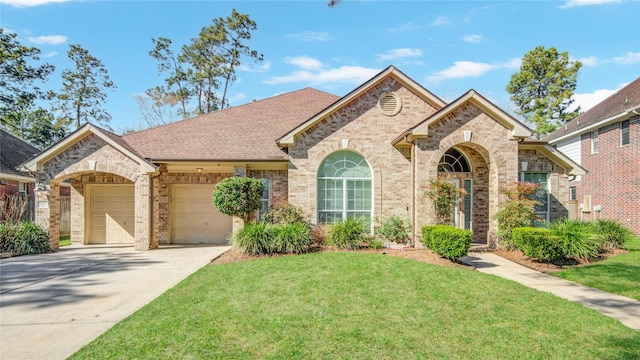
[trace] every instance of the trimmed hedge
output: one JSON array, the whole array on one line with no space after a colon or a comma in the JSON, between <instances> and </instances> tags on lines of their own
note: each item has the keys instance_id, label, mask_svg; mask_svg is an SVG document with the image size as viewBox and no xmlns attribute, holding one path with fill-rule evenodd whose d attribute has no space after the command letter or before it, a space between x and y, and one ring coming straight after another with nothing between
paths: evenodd
<instances>
[{"instance_id":1,"label":"trimmed hedge","mask_svg":"<svg viewBox=\"0 0 640 360\"><path fill-rule=\"evenodd\" d=\"M445 226L443 225L426 225L421 228L422 238L423 245L431 250L430 234L433 229L438 226Z\"/></svg>"},{"instance_id":2,"label":"trimmed hedge","mask_svg":"<svg viewBox=\"0 0 640 360\"><path fill-rule=\"evenodd\" d=\"M547 228L523 227L513 228L511 233L515 246L519 249L526 255L534 260L547 261L552 261L560 259L564 257L562 238L554 234L553 231Z\"/></svg>"},{"instance_id":3,"label":"trimmed hedge","mask_svg":"<svg viewBox=\"0 0 640 360\"><path fill-rule=\"evenodd\" d=\"M471 244L472 232L468 230L459 229L453 226L447 225L438 225L428 230L429 248L439 255L451 260L454 260L467 255Z\"/></svg>"}]
</instances>

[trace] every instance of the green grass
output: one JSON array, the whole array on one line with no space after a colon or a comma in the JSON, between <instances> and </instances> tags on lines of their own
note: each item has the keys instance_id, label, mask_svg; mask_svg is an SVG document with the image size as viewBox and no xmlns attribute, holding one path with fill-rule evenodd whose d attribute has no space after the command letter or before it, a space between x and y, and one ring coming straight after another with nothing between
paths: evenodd
<instances>
[{"instance_id":1,"label":"green grass","mask_svg":"<svg viewBox=\"0 0 640 360\"><path fill-rule=\"evenodd\" d=\"M59 245L60 247L64 246L68 246L72 244L71 243L70 235L66 236L63 236L59 238Z\"/></svg>"},{"instance_id":2,"label":"green grass","mask_svg":"<svg viewBox=\"0 0 640 360\"><path fill-rule=\"evenodd\" d=\"M345 252L335 252L270 258L205 267L111 329L75 354L71 359L632 359L640 357L640 332L627 328L615 320L585 307L504 279L461 268L443 267L385 255Z\"/></svg>"},{"instance_id":3,"label":"green grass","mask_svg":"<svg viewBox=\"0 0 640 360\"><path fill-rule=\"evenodd\" d=\"M635 299L640 301L640 237L636 237L624 246L630 251L625 254L615 256L605 260L587 266L570 268L551 274L559 277L585 285Z\"/></svg>"}]
</instances>

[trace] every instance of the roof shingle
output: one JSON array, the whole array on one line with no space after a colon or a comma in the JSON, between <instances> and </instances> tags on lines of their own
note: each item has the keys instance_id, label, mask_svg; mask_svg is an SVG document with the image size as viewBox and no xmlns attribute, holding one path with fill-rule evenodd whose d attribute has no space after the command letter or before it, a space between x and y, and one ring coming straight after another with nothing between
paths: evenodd
<instances>
[{"instance_id":1,"label":"roof shingle","mask_svg":"<svg viewBox=\"0 0 640 360\"><path fill-rule=\"evenodd\" d=\"M0 129L0 173L10 174L24 176L28 176L30 175L26 172L16 170L18 166L40 153L40 150L5 131Z\"/></svg>"},{"instance_id":2,"label":"roof shingle","mask_svg":"<svg viewBox=\"0 0 640 360\"><path fill-rule=\"evenodd\" d=\"M210 113L173 123L123 135L122 139L138 154L153 161L168 160L288 160L287 155L277 145L275 139L313 116L339 99L337 96L310 88L300 90Z\"/></svg>"}]
</instances>

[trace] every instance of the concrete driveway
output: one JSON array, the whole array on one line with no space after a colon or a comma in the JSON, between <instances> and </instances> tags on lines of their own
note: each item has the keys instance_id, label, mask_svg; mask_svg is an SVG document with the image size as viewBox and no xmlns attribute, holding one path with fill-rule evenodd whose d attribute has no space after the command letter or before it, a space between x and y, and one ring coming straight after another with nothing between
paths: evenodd
<instances>
[{"instance_id":1,"label":"concrete driveway","mask_svg":"<svg viewBox=\"0 0 640 360\"><path fill-rule=\"evenodd\" d=\"M142 307L227 250L229 246L196 246L192 247L170 246L144 252L136 252L133 247L103 246L69 246L51 254L9 258L0 260L0 359L65 359L123 319Z\"/></svg>"}]
</instances>

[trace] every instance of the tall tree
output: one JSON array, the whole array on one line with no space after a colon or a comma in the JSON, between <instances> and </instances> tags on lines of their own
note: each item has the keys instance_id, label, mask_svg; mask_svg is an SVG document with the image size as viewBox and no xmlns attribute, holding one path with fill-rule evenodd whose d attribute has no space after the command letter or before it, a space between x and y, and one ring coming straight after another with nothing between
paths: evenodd
<instances>
[{"instance_id":1,"label":"tall tree","mask_svg":"<svg viewBox=\"0 0 640 360\"><path fill-rule=\"evenodd\" d=\"M75 68L64 70L62 74L63 88L59 96L61 117L70 123L74 122L77 128L87 122L96 122L108 128L108 123L111 119L111 115L101 107L107 99L106 89L116 89L115 84L111 81L107 70L99 59L93 56L85 49L79 45L71 44L68 52L68 56Z\"/></svg>"},{"instance_id":2,"label":"tall tree","mask_svg":"<svg viewBox=\"0 0 640 360\"><path fill-rule=\"evenodd\" d=\"M192 38L190 43L182 46L180 53L176 55L171 49L171 40L164 38L152 39L155 48L149 54L158 61L158 69L160 73L169 73L165 81L166 87L158 87L166 90L168 94L172 94L180 99L182 108L182 116L188 116L187 104L191 102L196 105L194 113L199 114L206 113L228 107L227 91L229 87L236 79L236 69L241 63L243 57L259 61L263 61L263 56L248 46L246 42L251 39L251 32L257 29L257 25L248 15L238 13L234 8L231 15L225 18L213 19L210 26L202 28L197 38Z\"/></svg>"},{"instance_id":3,"label":"tall tree","mask_svg":"<svg viewBox=\"0 0 640 360\"><path fill-rule=\"evenodd\" d=\"M187 104L189 99L193 92L188 82L188 75L184 68L185 65L179 59L179 55L174 53L171 48L172 40L161 37L156 39L152 38L154 48L148 53L158 61L158 74L168 73L168 77L165 79L166 87L157 87L148 91L157 92L154 90L162 90L166 95L179 100L181 107L181 114L184 119L190 115L187 109Z\"/></svg>"},{"instance_id":4,"label":"tall tree","mask_svg":"<svg viewBox=\"0 0 640 360\"><path fill-rule=\"evenodd\" d=\"M580 112L579 107L572 111L568 111L569 106L573 103L572 97L575 91L578 72L582 65L580 61L570 61L567 51L561 53L553 47L547 48L540 45L523 56L519 72L512 75L509 83L506 88L512 99L519 109L518 113L524 116L527 122L535 126L535 132L539 138L552 132L560 126L578 116Z\"/></svg>"},{"instance_id":5,"label":"tall tree","mask_svg":"<svg viewBox=\"0 0 640 360\"><path fill-rule=\"evenodd\" d=\"M140 110L142 118L148 127L152 127L173 122L179 117L180 111L176 112L174 108L179 104L181 99L176 95L168 91L161 86L146 90L145 95L136 96L136 101Z\"/></svg>"}]
</instances>

